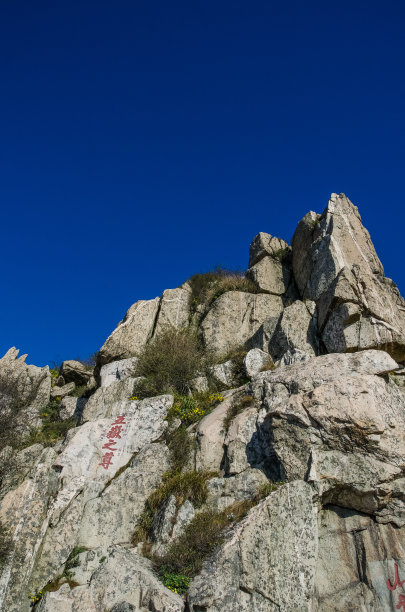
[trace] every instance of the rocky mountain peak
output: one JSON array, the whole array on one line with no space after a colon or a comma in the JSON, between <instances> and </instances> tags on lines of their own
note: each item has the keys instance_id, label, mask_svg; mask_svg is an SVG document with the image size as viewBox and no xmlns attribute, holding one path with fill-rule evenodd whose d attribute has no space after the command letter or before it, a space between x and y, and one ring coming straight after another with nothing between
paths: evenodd
<instances>
[{"instance_id":1,"label":"rocky mountain peak","mask_svg":"<svg viewBox=\"0 0 405 612\"><path fill-rule=\"evenodd\" d=\"M12 612L234 612L396 610L405 605L405 393L405 303L393 281L384 277L384 270L357 209L344 194L332 194L322 215L311 211L298 223L291 244L262 231L251 241L247 274L218 270L192 276L181 287L165 290L160 297L135 302L101 347L94 364L68 360L52 370L29 365L13 346L0 361L0 609Z\"/></svg>"}]
</instances>

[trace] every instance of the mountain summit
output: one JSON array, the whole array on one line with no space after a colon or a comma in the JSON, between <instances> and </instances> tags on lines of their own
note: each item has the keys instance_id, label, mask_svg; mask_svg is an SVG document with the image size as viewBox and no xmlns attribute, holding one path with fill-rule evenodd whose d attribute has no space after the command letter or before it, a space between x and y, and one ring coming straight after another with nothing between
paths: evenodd
<instances>
[{"instance_id":1,"label":"mountain summit","mask_svg":"<svg viewBox=\"0 0 405 612\"><path fill-rule=\"evenodd\" d=\"M104 343L92 364L68 360L52 370L29 365L13 346L0 361L0 609L9 612L213 612L374 611L405 610L405 303L393 281L388 279L355 205L343 194L332 194L322 215L311 211L299 222L291 244L262 231L251 242L247 274L220 269L190 277L181 287L165 290L159 298L135 302Z\"/></svg>"}]
</instances>

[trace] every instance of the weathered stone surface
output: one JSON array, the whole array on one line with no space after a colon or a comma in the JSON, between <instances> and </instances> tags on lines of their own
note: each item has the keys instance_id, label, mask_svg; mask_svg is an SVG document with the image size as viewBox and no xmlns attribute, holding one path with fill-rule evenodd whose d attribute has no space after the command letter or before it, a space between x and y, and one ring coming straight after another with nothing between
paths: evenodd
<instances>
[{"instance_id":1,"label":"weathered stone surface","mask_svg":"<svg viewBox=\"0 0 405 612\"><path fill-rule=\"evenodd\" d=\"M254 498L261 486L267 484L268 480L264 473L258 469L251 469L249 468L234 476L225 478L216 477L211 479L207 482L208 494L207 504L216 510L221 511L236 502Z\"/></svg>"},{"instance_id":2,"label":"weathered stone surface","mask_svg":"<svg viewBox=\"0 0 405 612\"><path fill-rule=\"evenodd\" d=\"M64 397L61 402L58 413L59 417L62 421L74 418L79 421L81 420L82 414L85 406L88 400L85 398L68 397Z\"/></svg>"},{"instance_id":3,"label":"weathered stone surface","mask_svg":"<svg viewBox=\"0 0 405 612\"><path fill-rule=\"evenodd\" d=\"M93 368L87 367L79 361L72 360L68 360L63 362L60 371L60 373L63 377L66 383L70 382L74 382L78 386L86 385L89 381L93 374Z\"/></svg>"},{"instance_id":4,"label":"weathered stone surface","mask_svg":"<svg viewBox=\"0 0 405 612\"><path fill-rule=\"evenodd\" d=\"M260 349L256 348L250 350L247 354L244 359L244 364L247 376L253 377L261 371L263 367L267 366L272 364L272 359L270 355Z\"/></svg>"},{"instance_id":5,"label":"weathered stone surface","mask_svg":"<svg viewBox=\"0 0 405 612\"><path fill-rule=\"evenodd\" d=\"M181 288L174 289L169 289L164 291L161 298L156 325L154 332L154 338L163 331L169 328L179 329L188 326L190 314L190 306L191 294L189 290Z\"/></svg>"},{"instance_id":6,"label":"weathered stone surface","mask_svg":"<svg viewBox=\"0 0 405 612\"><path fill-rule=\"evenodd\" d=\"M137 385L141 379L129 377L124 379L113 382L106 387L100 387L89 399L83 412L83 421L93 420L110 416L114 406L126 401L131 397L135 396Z\"/></svg>"},{"instance_id":7,"label":"weathered stone surface","mask_svg":"<svg viewBox=\"0 0 405 612\"><path fill-rule=\"evenodd\" d=\"M384 277L384 271L367 231L363 226L357 208L343 195L332 194L327 207L320 218L311 212L300 222L292 241L294 277L303 297L317 301L319 316L319 325L322 329L335 308L340 307L325 333L325 337L331 350L362 350L366 348L384 349L399 361L405 360L405 303L391 280ZM342 308L342 303L356 304L359 308ZM356 334L362 338L355 344Z\"/></svg>"},{"instance_id":8,"label":"weathered stone surface","mask_svg":"<svg viewBox=\"0 0 405 612\"><path fill-rule=\"evenodd\" d=\"M291 305L285 308L274 327L274 332L269 340L268 349L274 360L280 359L286 351L297 349L302 351L312 356L319 353L319 345L317 335L317 323L316 318L313 318L304 302L297 300Z\"/></svg>"},{"instance_id":9,"label":"weathered stone surface","mask_svg":"<svg viewBox=\"0 0 405 612\"><path fill-rule=\"evenodd\" d=\"M225 354L234 348L243 345L251 339L265 320L273 316L279 316L283 309L282 299L278 296L266 294L253 294L235 291L231 291L221 295L214 303L201 325L204 341L207 348L217 354Z\"/></svg>"},{"instance_id":10,"label":"weathered stone surface","mask_svg":"<svg viewBox=\"0 0 405 612\"><path fill-rule=\"evenodd\" d=\"M295 363L300 363L308 360L312 358L313 356L299 349L288 349L283 355L281 359L275 362L276 367L281 367L291 365Z\"/></svg>"},{"instance_id":11,"label":"weathered stone surface","mask_svg":"<svg viewBox=\"0 0 405 612\"><path fill-rule=\"evenodd\" d=\"M58 591L47 593L39 608L40 612L99 612L112 609L118 605L128 604L141 612L152 610L156 612L182 612L184 608L184 601L179 596L164 587L152 571L150 562L133 551L117 547L109 547L107 559L93 572L89 585L81 586L71 589L67 585L63 585Z\"/></svg>"},{"instance_id":12,"label":"weathered stone surface","mask_svg":"<svg viewBox=\"0 0 405 612\"><path fill-rule=\"evenodd\" d=\"M163 444L154 444L146 445L130 463L126 470L110 483L99 496L87 502L82 516L77 545L93 548L100 546L108 546L113 543L130 544L135 528L144 509L145 501L153 491L160 484L163 474L169 469L168 448Z\"/></svg>"},{"instance_id":13,"label":"weathered stone surface","mask_svg":"<svg viewBox=\"0 0 405 612\"><path fill-rule=\"evenodd\" d=\"M217 364L211 367L209 371L211 375L217 382L221 383L226 386L232 386L234 383L234 368L232 360L229 360L221 364Z\"/></svg>"},{"instance_id":14,"label":"weathered stone surface","mask_svg":"<svg viewBox=\"0 0 405 612\"><path fill-rule=\"evenodd\" d=\"M348 355L334 354L312 359L302 364L297 364L259 375L255 380L254 396L263 398L263 405L267 413L259 412L253 435L264 455L269 448L273 453L273 462L278 463L281 480L307 479L314 484L325 503L333 503L376 515L380 521L390 520L399 526L405 524L404 486L401 479L405 441L405 399L398 387L375 374L383 374L395 363L387 354L380 351L366 351ZM268 460L271 467L271 455Z\"/></svg>"},{"instance_id":15,"label":"weathered stone surface","mask_svg":"<svg viewBox=\"0 0 405 612\"><path fill-rule=\"evenodd\" d=\"M51 377L48 366L41 368L25 363L27 355L18 356L19 352L16 348L12 346L0 360L0 411L3 419L13 418L14 428L14 435L18 431L26 434L30 428L39 426L41 422L39 416L40 409L47 405L50 397L51 383Z\"/></svg>"},{"instance_id":16,"label":"weathered stone surface","mask_svg":"<svg viewBox=\"0 0 405 612\"><path fill-rule=\"evenodd\" d=\"M143 347L152 336L159 307L160 302L160 298L156 298L152 300L140 300L131 306L124 318L104 343L99 352L98 363L102 365L117 360L128 358L138 354Z\"/></svg>"},{"instance_id":17,"label":"weathered stone surface","mask_svg":"<svg viewBox=\"0 0 405 612\"><path fill-rule=\"evenodd\" d=\"M274 258L280 257L283 253L288 253L291 249L286 241L266 233L261 232L255 236L250 246L249 264L249 268L253 266L262 259L267 256L270 256Z\"/></svg>"},{"instance_id":18,"label":"weathered stone surface","mask_svg":"<svg viewBox=\"0 0 405 612\"><path fill-rule=\"evenodd\" d=\"M294 482L281 487L249 512L245 519L232 531L224 544L206 563L200 575L195 578L191 584L188 597L190 612L197 612L202 609L207 612L233 612L237 610L253 612L272 612L278 610L311 610L311 600L314 586L317 552L317 510L313 502L313 492L310 486L303 482Z\"/></svg>"},{"instance_id":19,"label":"weathered stone surface","mask_svg":"<svg viewBox=\"0 0 405 612\"><path fill-rule=\"evenodd\" d=\"M281 296L286 293L291 280L291 271L290 266L285 265L280 261L271 257L264 257L247 271L246 275L256 286L260 291Z\"/></svg>"},{"instance_id":20,"label":"weathered stone surface","mask_svg":"<svg viewBox=\"0 0 405 612\"><path fill-rule=\"evenodd\" d=\"M56 397L63 398L67 396L72 393L75 389L75 382L71 382L66 384L62 387L55 386L51 388L51 390L50 395L51 399L55 399Z\"/></svg>"},{"instance_id":21,"label":"weathered stone surface","mask_svg":"<svg viewBox=\"0 0 405 612\"><path fill-rule=\"evenodd\" d=\"M11 554L0 578L0 609L12 612L29 612L29 601L27 597L27 587L34 563L38 547L42 539L41 534L48 511L48 504L57 491L57 474L50 467L57 456L51 447L40 451L39 462L32 467L23 482L4 496L0 505L0 521L13 539L13 546Z\"/></svg>"},{"instance_id":22,"label":"weathered stone surface","mask_svg":"<svg viewBox=\"0 0 405 612\"><path fill-rule=\"evenodd\" d=\"M399 569L399 576L403 579L405 575L405 529L400 530L390 525L380 525L370 516L336 506L328 506L319 513L319 539L313 603L313 609L323 612L345 612L349 610L372 610L377 612L396 611L401 591L397 588L392 592L387 587L387 579L393 586L395 582L395 562Z\"/></svg>"},{"instance_id":23,"label":"weathered stone surface","mask_svg":"<svg viewBox=\"0 0 405 612\"><path fill-rule=\"evenodd\" d=\"M225 430L224 421L228 411L232 404L234 393L229 393L231 394L209 414L202 419L197 425L196 430L196 440L197 446L195 454L195 469L199 470L216 471L223 468L223 463L224 451L223 446L226 432Z\"/></svg>"},{"instance_id":24,"label":"weathered stone surface","mask_svg":"<svg viewBox=\"0 0 405 612\"><path fill-rule=\"evenodd\" d=\"M194 506L187 500L177 508L176 498L172 494L164 503L156 514L153 521L151 529L151 539L154 543L152 549L152 553L159 556L164 555L169 544L174 540L180 536L186 526L191 522L195 515Z\"/></svg>"},{"instance_id":25,"label":"weathered stone surface","mask_svg":"<svg viewBox=\"0 0 405 612\"><path fill-rule=\"evenodd\" d=\"M101 367L100 373L101 387L108 387L111 383L122 380L131 376L134 377L136 371L136 367L138 362L138 358L134 357L109 363Z\"/></svg>"}]
</instances>

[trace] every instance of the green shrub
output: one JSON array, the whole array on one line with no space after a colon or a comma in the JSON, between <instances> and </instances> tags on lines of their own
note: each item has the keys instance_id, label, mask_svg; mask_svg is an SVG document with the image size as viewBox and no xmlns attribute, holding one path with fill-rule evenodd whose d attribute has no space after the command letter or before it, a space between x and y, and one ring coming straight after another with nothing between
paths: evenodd
<instances>
[{"instance_id":1,"label":"green shrub","mask_svg":"<svg viewBox=\"0 0 405 612\"><path fill-rule=\"evenodd\" d=\"M72 574L71 570L79 566L80 564L78 557L81 553L86 551L88 549L82 546L74 547L67 560L65 566L62 576L70 580L72 579Z\"/></svg>"},{"instance_id":2,"label":"green shrub","mask_svg":"<svg viewBox=\"0 0 405 612\"><path fill-rule=\"evenodd\" d=\"M133 542L135 544L146 539L156 513L163 503L173 495L176 497L176 503L178 507L188 499L194 506L198 508L206 501L208 494L206 483L207 480L217 475L217 473L201 471L199 472L192 471L183 473L169 473L162 483L149 497L146 502L144 511L141 516L140 522L135 531Z\"/></svg>"},{"instance_id":3,"label":"green shrub","mask_svg":"<svg viewBox=\"0 0 405 612\"><path fill-rule=\"evenodd\" d=\"M137 365L137 375L145 377L137 389L137 395L141 397L149 397L169 392L184 394L188 392L190 380L196 377L199 372L205 369L205 358L203 349L195 333L187 329L178 330L173 328L169 328L158 336L151 342L145 346L139 357Z\"/></svg>"},{"instance_id":4,"label":"green shrub","mask_svg":"<svg viewBox=\"0 0 405 612\"><path fill-rule=\"evenodd\" d=\"M169 547L166 554L160 558L154 557L155 567L159 569L165 567L166 571L192 578L199 572L205 559L223 540L225 528L240 521L254 504L254 501L244 501L235 503L221 512L209 509L196 514L192 521L186 526L184 531Z\"/></svg>"},{"instance_id":5,"label":"green shrub","mask_svg":"<svg viewBox=\"0 0 405 612\"><path fill-rule=\"evenodd\" d=\"M189 425L198 421L212 410L215 406L217 404L225 399L220 393L206 391L208 392L200 392L185 396L176 395L173 405L168 412L168 419L180 418L183 425Z\"/></svg>"},{"instance_id":6,"label":"green shrub","mask_svg":"<svg viewBox=\"0 0 405 612\"><path fill-rule=\"evenodd\" d=\"M195 442L189 434L185 426L183 424L168 436L167 440L170 456L170 466L173 474L179 473L187 464L191 455Z\"/></svg>"},{"instance_id":7,"label":"green shrub","mask_svg":"<svg viewBox=\"0 0 405 612\"><path fill-rule=\"evenodd\" d=\"M181 595L186 592L189 586L191 580L186 576L174 573L169 571L164 566L160 569L159 576L165 587L177 594Z\"/></svg>"},{"instance_id":8,"label":"green shrub","mask_svg":"<svg viewBox=\"0 0 405 612\"><path fill-rule=\"evenodd\" d=\"M48 446L65 437L68 430L76 427L77 423L76 419L71 419L64 421L60 421L58 414L60 404L60 400L55 399L50 401L48 405L41 410L40 415L42 422L42 427L38 430L33 431L27 440L24 441L24 446L29 446L33 444L38 443Z\"/></svg>"},{"instance_id":9,"label":"green shrub","mask_svg":"<svg viewBox=\"0 0 405 612\"><path fill-rule=\"evenodd\" d=\"M195 308L201 304L208 306L223 293L230 291L240 291L252 293L258 293L257 287L250 279L246 278L245 273L241 271L233 271L218 267L213 270L206 273L196 274L191 277L188 281L191 287L192 293L192 306Z\"/></svg>"}]
</instances>

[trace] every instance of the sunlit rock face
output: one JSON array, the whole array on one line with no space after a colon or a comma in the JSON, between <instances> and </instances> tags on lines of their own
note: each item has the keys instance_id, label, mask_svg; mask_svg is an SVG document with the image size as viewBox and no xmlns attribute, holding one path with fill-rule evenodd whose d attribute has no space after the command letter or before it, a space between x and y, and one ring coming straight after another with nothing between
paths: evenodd
<instances>
[{"instance_id":1,"label":"sunlit rock face","mask_svg":"<svg viewBox=\"0 0 405 612\"><path fill-rule=\"evenodd\" d=\"M94 372L68 360L54 379L48 369L29 366L13 347L0 361L0 570L0 609L9 612L29 612L34 599L37 612L267 612L394 611L405 607L405 305L394 283L384 277L383 269L356 207L342 194L333 194L322 216L309 212L298 225L291 244L262 231L254 238L250 250L248 291L225 291L198 310L190 283L164 291L159 299L136 302L102 346ZM180 393L173 389L147 398L141 391L148 375L138 376L137 368L142 349L168 330L181 330L190 326L205 352L205 361ZM197 541L197 560L182 562ZM76 396L79 383L87 390L82 398ZM213 527L221 521L221 529L214 538Z\"/></svg>"},{"instance_id":2,"label":"sunlit rock face","mask_svg":"<svg viewBox=\"0 0 405 612\"><path fill-rule=\"evenodd\" d=\"M294 277L302 297L316 301L318 308L318 323L327 352L342 352L376 348L385 350L399 361L405 360L405 303L394 283L384 276L384 270L375 250L369 234L362 224L358 210L344 194L332 194L327 207L321 216L309 212L299 224L292 240Z\"/></svg>"}]
</instances>

